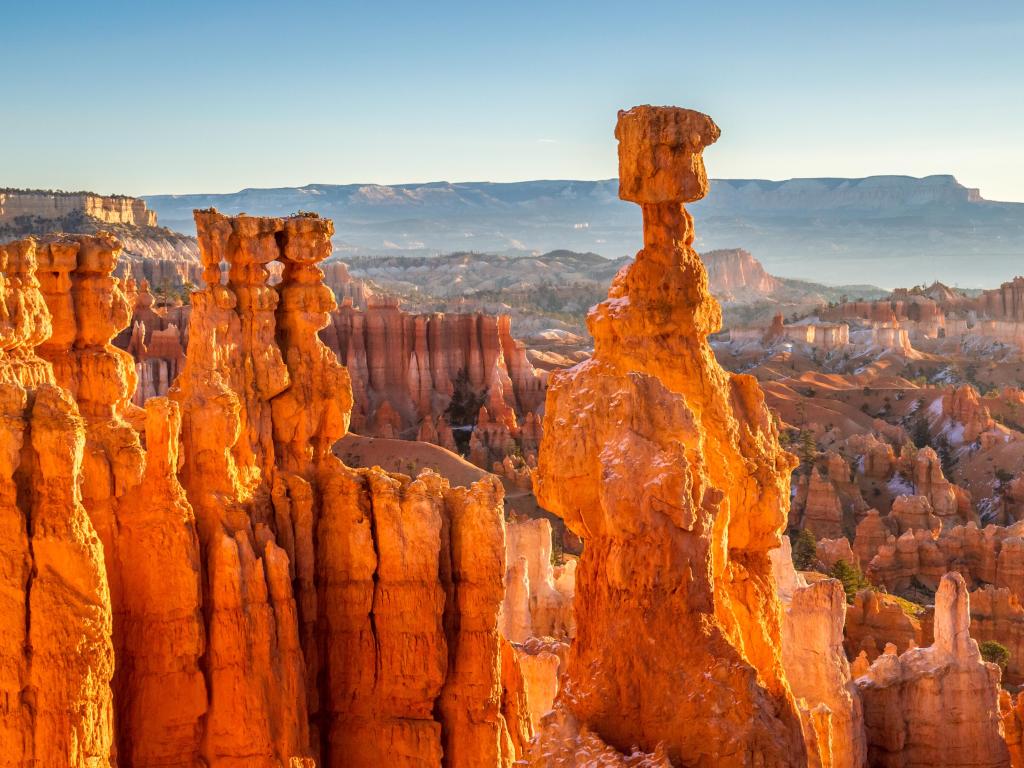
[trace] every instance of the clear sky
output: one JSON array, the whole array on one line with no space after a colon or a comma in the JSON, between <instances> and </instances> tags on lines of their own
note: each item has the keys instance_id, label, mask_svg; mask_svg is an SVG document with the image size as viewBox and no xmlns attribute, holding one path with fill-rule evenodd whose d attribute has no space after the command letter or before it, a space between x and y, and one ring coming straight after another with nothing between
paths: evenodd
<instances>
[{"instance_id":1,"label":"clear sky","mask_svg":"<svg viewBox=\"0 0 1024 768\"><path fill-rule=\"evenodd\" d=\"M724 135L706 155L710 172L717 177L771 178L951 173L991 199L1024 200L1024 2L1006 1L889 0L885 2L575 2L560 0L503 2L227 2L186 0L106 2L0 0L5 69L0 81L0 186L78 189L139 194L234 191L244 187L322 183L603 178L615 175L615 110L644 102L697 108L714 116Z\"/></svg>"}]
</instances>

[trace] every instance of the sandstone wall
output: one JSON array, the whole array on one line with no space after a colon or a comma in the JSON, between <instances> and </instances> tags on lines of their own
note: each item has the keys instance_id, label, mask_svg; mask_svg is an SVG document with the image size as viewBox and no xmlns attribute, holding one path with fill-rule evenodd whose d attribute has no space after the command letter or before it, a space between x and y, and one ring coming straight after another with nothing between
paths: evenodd
<instances>
[{"instance_id":1,"label":"sandstone wall","mask_svg":"<svg viewBox=\"0 0 1024 768\"><path fill-rule=\"evenodd\" d=\"M106 761L114 742L111 678L114 672L111 607L103 547L83 503L81 489L87 428L70 393L57 385L51 366L35 352L54 330L37 275L39 256L36 242L28 240L0 246L0 458L0 621L0 765L51 768L92 768Z\"/></svg>"}]
</instances>

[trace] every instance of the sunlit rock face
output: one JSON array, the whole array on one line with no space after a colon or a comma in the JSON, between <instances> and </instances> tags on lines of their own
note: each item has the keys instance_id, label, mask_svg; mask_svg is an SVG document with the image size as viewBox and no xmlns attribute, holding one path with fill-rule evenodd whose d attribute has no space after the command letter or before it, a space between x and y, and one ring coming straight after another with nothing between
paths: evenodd
<instances>
[{"instance_id":1,"label":"sunlit rock face","mask_svg":"<svg viewBox=\"0 0 1024 768\"><path fill-rule=\"evenodd\" d=\"M83 463L87 437L86 424L69 392L57 385L52 366L36 353L39 346L55 333L55 325L39 282L39 244L31 239L0 245L0 623L0 761L3 765L84 768L106 764L114 741L111 681L114 670L111 605L102 543L82 502Z\"/></svg>"},{"instance_id":2,"label":"sunlit rock face","mask_svg":"<svg viewBox=\"0 0 1024 768\"><path fill-rule=\"evenodd\" d=\"M444 753L452 765L508 765L530 734L510 733L502 709L503 678L497 620L503 595L504 541L500 483L484 479L468 489L452 487L429 471L415 480L377 470L351 470L334 457L330 448L347 430L352 401L348 374L318 335L335 303L317 265L330 251L331 222L309 215L285 219L229 218L210 210L195 215L208 288L194 295L186 366L171 394L183 409L183 482L196 513L206 576L210 703L201 754L213 766L218 755L260 755L258 765L275 765L293 758L316 758L323 767L360 764L439 765ZM282 263L280 283L270 286L268 264ZM216 282L222 261L228 263L227 284Z\"/></svg>"},{"instance_id":3,"label":"sunlit rock face","mask_svg":"<svg viewBox=\"0 0 1024 768\"><path fill-rule=\"evenodd\" d=\"M859 768L864 765L866 754L865 732L860 696L851 678L851 672L844 649L844 620L846 616L846 594L840 582L829 578L809 584L802 574L795 572L789 540L784 537L780 548L772 551L772 562L783 608L782 657L787 679L798 702L806 740L814 747L809 749L810 763L825 768Z\"/></svg>"},{"instance_id":4,"label":"sunlit rock face","mask_svg":"<svg viewBox=\"0 0 1024 768\"><path fill-rule=\"evenodd\" d=\"M983 662L977 643L970 636L970 612L967 586L960 574L953 573L943 576L936 596L933 645L925 648L913 648L896 657L892 647L874 661L867 673L856 681L863 698L870 764L899 768L913 766L1010 766L1010 756L1003 734L998 698L1000 673L997 666Z\"/></svg>"},{"instance_id":5,"label":"sunlit rock face","mask_svg":"<svg viewBox=\"0 0 1024 768\"><path fill-rule=\"evenodd\" d=\"M701 154L720 132L710 117L688 109L642 107L619 113L620 196L642 205L645 248L614 278L607 300L592 309L587 321L596 345L593 359L550 378L535 491L541 503L563 517L570 529L585 540L575 595L576 638L569 652L567 673L553 713L544 719L531 765L583 765L606 748L619 755L606 763L638 765L806 765L807 757L798 714L781 665L781 616L768 554L776 546L786 518L793 458L782 450L759 388L751 377L727 374L716 362L705 337L720 328L720 308L710 294L704 266L694 249L692 219L681 204L704 197L708 185Z\"/></svg>"},{"instance_id":6,"label":"sunlit rock face","mask_svg":"<svg viewBox=\"0 0 1024 768\"><path fill-rule=\"evenodd\" d=\"M187 360L168 397L150 397L144 410L133 404L135 366L129 355L109 343L128 323L131 299L113 273L122 246L108 235L29 240L0 247L0 401L5 461L0 464L0 612L5 620L0 656L0 764L48 768L149 767L262 768L365 765L505 767L522 754L533 730L518 655L497 633L506 567L501 484L490 476L468 488L454 488L431 471L415 478L344 466L330 450L348 427L352 396L346 371L317 336L335 302L316 264L328 254L331 223L311 215L283 219L231 218L207 210L196 215L208 288L195 294ZM228 281L214 280L225 264Z\"/></svg>"}]
</instances>

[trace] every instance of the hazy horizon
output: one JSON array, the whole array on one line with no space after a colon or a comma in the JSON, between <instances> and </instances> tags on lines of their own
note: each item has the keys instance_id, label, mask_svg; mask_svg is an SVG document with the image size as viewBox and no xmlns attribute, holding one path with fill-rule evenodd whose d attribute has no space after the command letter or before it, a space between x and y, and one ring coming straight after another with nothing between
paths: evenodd
<instances>
[{"instance_id":1,"label":"hazy horizon","mask_svg":"<svg viewBox=\"0 0 1024 768\"><path fill-rule=\"evenodd\" d=\"M499 182L542 179L607 179L615 176L614 122L617 110L641 103L680 105L712 114L724 133L705 155L712 177L772 179L950 174L991 200L1024 201L1024 100L1018 74L1024 69L1024 5L1004 2L968 7L948 1L830 7L802 1L783 8L741 2L725 8L655 1L639 9L611 3L526 4L512 10L462 3L440 10L419 4L296 3L287 8L265 2L204 4L191 0L169 5L110 2L94 7L61 0L47 5L20 4L5 9L10 60L26 63L0 89L9 119L0 123L0 186L77 189L137 195L233 192L241 189L351 183L424 183L448 178Z\"/></svg>"}]
</instances>

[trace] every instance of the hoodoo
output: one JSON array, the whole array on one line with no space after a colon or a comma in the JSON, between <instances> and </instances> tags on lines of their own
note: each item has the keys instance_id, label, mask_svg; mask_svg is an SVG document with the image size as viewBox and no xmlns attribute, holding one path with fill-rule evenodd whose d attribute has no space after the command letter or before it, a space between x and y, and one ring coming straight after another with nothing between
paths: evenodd
<instances>
[{"instance_id":1,"label":"hoodoo","mask_svg":"<svg viewBox=\"0 0 1024 768\"><path fill-rule=\"evenodd\" d=\"M52 367L35 352L53 332L53 323L37 279L38 243L30 239L0 246L0 498L0 750L0 765L84 768L106 764L113 741L113 706L110 682L114 669L111 607L102 546L83 504L80 487L87 430L73 397L56 383Z\"/></svg>"},{"instance_id":2,"label":"hoodoo","mask_svg":"<svg viewBox=\"0 0 1024 768\"><path fill-rule=\"evenodd\" d=\"M588 754L647 752L646 765L731 766L801 766L808 763L799 718L780 663L780 612L768 552L777 546L787 513L793 457L780 448L776 430L754 378L726 373L716 362L706 337L721 327L720 307L710 294L705 268L693 247L693 220L682 205L703 198L709 188L701 151L719 138L719 129L707 115L685 109L642 106L618 114L620 197L641 204L645 247L613 280L607 299L591 310L587 323L596 343L593 359L550 377L536 485L537 498L585 540L575 597L577 631L555 712L544 720L532 766L587 765Z\"/></svg>"},{"instance_id":3,"label":"hoodoo","mask_svg":"<svg viewBox=\"0 0 1024 768\"><path fill-rule=\"evenodd\" d=\"M170 395L183 405L183 483L196 513L204 572L209 710L199 753L211 767L288 765L335 767L358 765L429 766L483 766L508 766L530 734L510 733L502 713L503 691L498 616L505 568L500 483L484 479L468 489L454 487L428 471L415 480L377 470L351 470L332 454L333 444L347 429L352 401L348 374L318 336L336 302L317 265L330 251L331 222L310 214L284 218L226 217L212 210L195 213L207 288L194 294L187 363ZM267 264L281 262L281 283L270 286ZM220 284L221 262L228 263L227 284Z\"/></svg>"}]
</instances>

